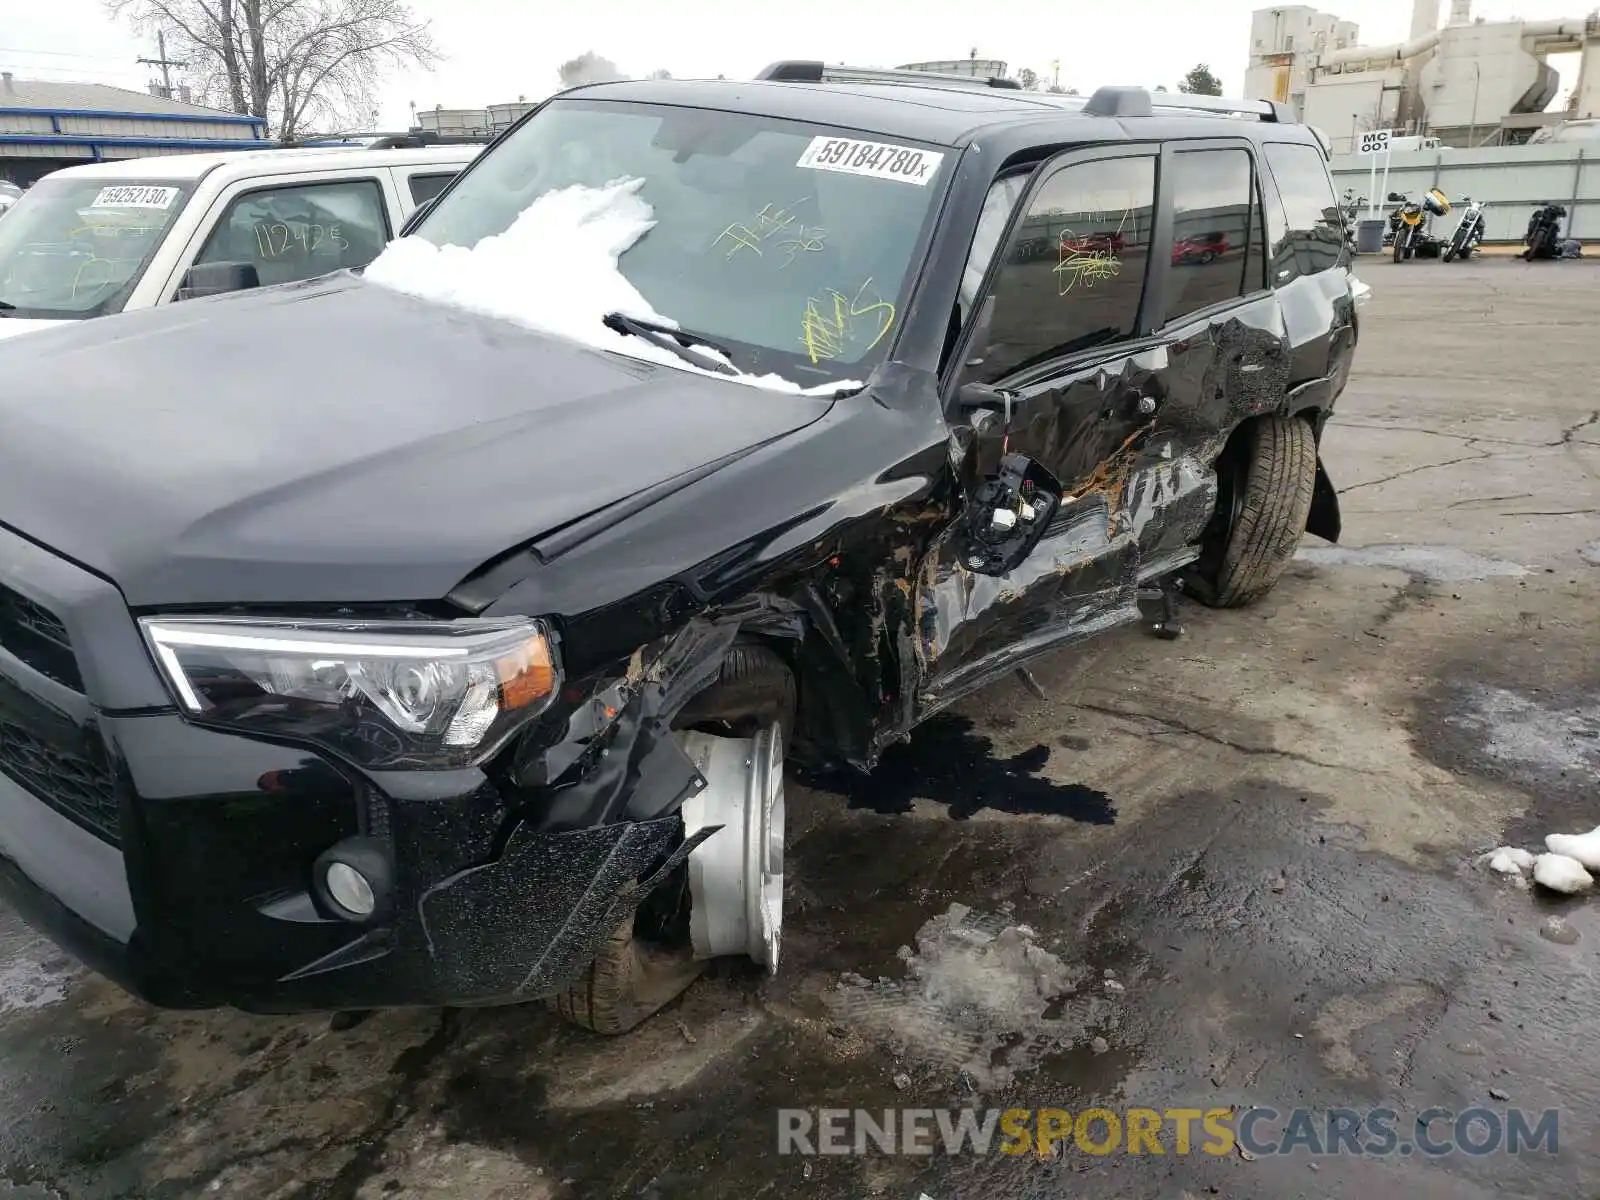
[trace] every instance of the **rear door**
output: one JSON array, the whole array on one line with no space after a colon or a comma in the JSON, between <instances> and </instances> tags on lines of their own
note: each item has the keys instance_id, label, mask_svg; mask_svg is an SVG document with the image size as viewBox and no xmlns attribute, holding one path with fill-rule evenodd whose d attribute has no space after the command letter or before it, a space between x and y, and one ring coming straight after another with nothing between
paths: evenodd
<instances>
[{"instance_id":1,"label":"rear door","mask_svg":"<svg viewBox=\"0 0 1600 1200\"><path fill-rule=\"evenodd\" d=\"M1252 144L1243 138L1169 142L1162 152L1162 209L1171 224L1171 252L1154 268L1151 286L1156 332L1167 354L1160 405L1150 432L1145 487L1154 498L1147 500L1136 491L1129 504L1150 512L1138 525L1141 578L1149 579L1183 566L1195 556L1199 539L1215 507L1219 487L1214 464L1229 434L1245 419L1281 406L1290 378L1292 347L1270 279L1283 266L1268 256L1261 188L1264 169Z\"/></svg>"}]
</instances>

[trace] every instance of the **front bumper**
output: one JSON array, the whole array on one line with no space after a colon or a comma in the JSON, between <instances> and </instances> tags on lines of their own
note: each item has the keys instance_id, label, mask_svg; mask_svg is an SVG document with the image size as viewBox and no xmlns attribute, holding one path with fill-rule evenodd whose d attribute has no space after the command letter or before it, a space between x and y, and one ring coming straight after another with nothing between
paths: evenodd
<instances>
[{"instance_id":1,"label":"front bumper","mask_svg":"<svg viewBox=\"0 0 1600 1200\"><path fill-rule=\"evenodd\" d=\"M193 726L174 713L114 587L0 528L0 893L29 920L93 967L154 1004L185 1007L228 1005L269 1012L419 1005L517 1002L552 993L583 971L597 943L688 854L677 813L650 820L617 820L557 831L525 821L482 770L365 774L311 751ZM323 851L354 836L380 848L392 864L393 900L377 923L359 926L322 909L312 895L312 866Z\"/></svg>"}]
</instances>

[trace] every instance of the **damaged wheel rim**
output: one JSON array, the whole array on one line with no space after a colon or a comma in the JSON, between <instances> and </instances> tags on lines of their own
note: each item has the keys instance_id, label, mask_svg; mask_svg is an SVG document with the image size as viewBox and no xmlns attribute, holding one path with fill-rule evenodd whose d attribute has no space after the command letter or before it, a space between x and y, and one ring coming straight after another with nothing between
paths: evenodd
<instances>
[{"instance_id":1,"label":"damaged wheel rim","mask_svg":"<svg viewBox=\"0 0 1600 1200\"><path fill-rule=\"evenodd\" d=\"M689 857L690 931L696 958L743 954L775 973L780 955L783 906L785 802L782 729L772 724L750 738L720 737L696 731L679 734L681 744L706 781L706 786L683 804L682 814L687 838L705 829L715 830Z\"/></svg>"}]
</instances>

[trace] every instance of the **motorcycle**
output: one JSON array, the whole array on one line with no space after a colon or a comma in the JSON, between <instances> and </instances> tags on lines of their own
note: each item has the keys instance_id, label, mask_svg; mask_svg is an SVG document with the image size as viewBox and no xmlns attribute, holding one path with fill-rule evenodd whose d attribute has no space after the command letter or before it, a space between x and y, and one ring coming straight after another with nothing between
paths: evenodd
<instances>
[{"instance_id":1,"label":"motorcycle","mask_svg":"<svg viewBox=\"0 0 1600 1200\"><path fill-rule=\"evenodd\" d=\"M1519 257L1529 262L1539 259L1554 259L1562 256L1560 233L1560 221L1567 215L1566 208L1557 204L1546 204L1535 211L1530 218L1523 242L1526 248Z\"/></svg>"},{"instance_id":2,"label":"motorcycle","mask_svg":"<svg viewBox=\"0 0 1600 1200\"><path fill-rule=\"evenodd\" d=\"M1469 260L1482 240L1485 226L1482 202L1463 197L1462 203L1466 205L1456 228L1443 252L1443 260L1448 263L1458 258L1463 261Z\"/></svg>"},{"instance_id":3,"label":"motorcycle","mask_svg":"<svg viewBox=\"0 0 1600 1200\"><path fill-rule=\"evenodd\" d=\"M1395 227L1393 246L1393 261L1397 263L1416 257L1438 258L1445 244L1428 232L1429 218L1447 214L1451 207L1449 201L1439 189L1433 188L1422 194L1420 200L1411 200L1401 193L1390 193L1388 200L1402 205L1391 217L1391 225Z\"/></svg>"},{"instance_id":4,"label":"motorcycle","mask_svg":"<svg viewBox=\"0 0 1600 1200\"><path fill-rule=\"evenodd\" d=\"M1356 253L1356 225L1361 211L1367 204L1367 197L1356 197L1353 189L1347 188L1342 196L1341 209L1347 246L1351 254Z\"/></svg>"}]
</instances>

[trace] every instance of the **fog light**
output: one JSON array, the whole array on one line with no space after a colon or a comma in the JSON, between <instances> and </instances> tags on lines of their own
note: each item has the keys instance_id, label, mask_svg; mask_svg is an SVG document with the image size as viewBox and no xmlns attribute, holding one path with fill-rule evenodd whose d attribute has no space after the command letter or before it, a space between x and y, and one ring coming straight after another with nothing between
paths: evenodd
<instances>
[{"instance_id":1,"label":"fog light","mask_svg":"<svg viewBox=\"0 0 1600 1200\"><path fill-rule=\"evenodd\" d=\"M345 839L320 854L312 867L311 884L321 910L326 916L339 918L355 924L369 925L388 920L392 915L395 905L394 869L387 849L370 838L357 836Z\"/></svg>"},{"instance_id":2,"label":"fog light","mask_svg":"<svg viewBox=\"0 0 1600 1200\"><path fill-rule=\"evenodd\" d=\"M350 913L362 917L370 916L376 909L376 900L371 884L360 872L346 863L335 861L326 868L325 881L329 894L334 901Z\"/></svg>"}]
</instances>

